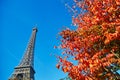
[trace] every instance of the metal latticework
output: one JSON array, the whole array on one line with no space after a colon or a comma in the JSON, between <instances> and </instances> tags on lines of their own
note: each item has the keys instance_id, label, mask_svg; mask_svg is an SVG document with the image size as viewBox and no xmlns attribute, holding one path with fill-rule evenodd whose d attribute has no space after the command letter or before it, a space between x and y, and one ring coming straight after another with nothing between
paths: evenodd
<instances>
[{"instance_id":1,"label":"metal latticework","mask_svg":"<svg viewBox=\"0 0 120 80\"><path fill-rule=\"evenodd\" d=\"M12 75L9 79L10 80L34 80L34 72L35 74L34 67L34 49L36 36L37 28L33 28L32 34L30 38L30 40L28 44L27 48L23 57L20 63L15 69L15 70Z\"/></svg>"},{"instance_id":2,"label":"metal latticework","mask_svg":"<svg viewBox=\"0 0 120 80\"><path fill-rule=\"evenodd\" d=\"M30 41L28 44L28 46L24 56L23 57L23 58L19 65L21 67L26 66L30 66L34 67L34 50L35 38L36 36L37 28L34 28L31 36Z\"/></svg>"}]
</instances>

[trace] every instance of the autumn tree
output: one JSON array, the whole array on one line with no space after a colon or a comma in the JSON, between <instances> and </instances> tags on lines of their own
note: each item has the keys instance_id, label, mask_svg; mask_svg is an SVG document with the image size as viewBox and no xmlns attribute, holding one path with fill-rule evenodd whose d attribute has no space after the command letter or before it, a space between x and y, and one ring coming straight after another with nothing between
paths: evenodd
<instances>
[{"instance_id":1,"label":"autumn tree","mask_svg":"<svg viewBox=\"0 0 120 80\"><path fill-rule=\"evenodd\" d=\"M114 80L120 79L120 74L116 71L120 70L120 0L74 0L74 5L72 8L77 10L77 15L73 17L72 18L73 21L72 21L75 27L75 30L67 29L60 32L61 37L62 35L61 42L62 42L60 46L63 50L63 55L58 57L59 60L57 65L55 66L59 69L62 69L63 72L68 73L68 76L74 80L111 80L116 79ZM82 12L84 13L80 13L80 10L84 11Z\"/></svg>"}]
</instances>

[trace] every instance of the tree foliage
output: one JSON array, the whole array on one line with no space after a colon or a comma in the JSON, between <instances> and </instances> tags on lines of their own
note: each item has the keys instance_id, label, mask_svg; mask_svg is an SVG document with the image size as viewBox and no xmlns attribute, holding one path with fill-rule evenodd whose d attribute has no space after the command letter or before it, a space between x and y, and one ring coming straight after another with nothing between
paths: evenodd
<instances>
[{"instance_id":1,"label":"tree foliage","mask_svg":"<svg viewBox=\"0 0 120 80\"><path fill-rule=\"evenodd\" d=\"M61 37L62 36L61 43L60 47L64 50L62 54L63 54L63 56L59 56L59 61L56 67L62 69L62 71L66 73L67 72L70 78L71 78L74 80L107 80L105 79L111 80L116 79L120 79L120 74L116 72L118 71L116 70L120 70L120 0L74 0L75 5L74 6L73 8L75 8L79 11L76 12L80 12L79 9L83 10L84 12L83 14L79 13L77 16L73 17L72 16L73 23L76 27L75 28L77 29L73 30L67 29L60 32Z\"/></svg>"}]
</instances>

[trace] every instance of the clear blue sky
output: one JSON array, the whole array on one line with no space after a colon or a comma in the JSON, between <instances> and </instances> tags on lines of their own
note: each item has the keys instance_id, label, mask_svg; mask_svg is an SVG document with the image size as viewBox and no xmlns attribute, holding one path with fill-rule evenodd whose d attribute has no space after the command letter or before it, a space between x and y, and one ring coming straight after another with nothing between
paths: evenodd
<instances>
[{"instance_id":1,"label":"clear blue sky","mask_svg":"<svg viewBox=\"0 0 120 80\"><path fill-rule=\"evenodd\" d=\"M0 0L0 56L1 54L0 61L0 80L7 80L10 76L14 70L14 67L18 65L23 55L25 50L32 31L32 29L37 23L38 30L35 48L35 72L36 70L35 79L38 80L58 80L61 78L67 77L66 76L63 72L55 68L57 61L55 60L57 60L54 56L50 56L50 54L61 53L59 52L61 51L53 49L54 45L58 45L59 42L60 44L59 40L56 39L56 37L61 30L62 30L62 26L70 26L71 24L71 16L68 11L65 7L61 0Z\"/></svg>"}]
</instances>

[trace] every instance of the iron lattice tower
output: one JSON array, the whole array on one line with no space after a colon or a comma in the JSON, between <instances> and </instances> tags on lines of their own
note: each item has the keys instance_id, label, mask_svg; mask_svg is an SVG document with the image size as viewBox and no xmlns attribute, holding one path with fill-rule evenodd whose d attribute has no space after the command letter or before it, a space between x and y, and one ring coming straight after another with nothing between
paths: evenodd
<instances>
[{"instance_id":1,"label":"iron lattice tower","mask_svg":"<svg viewBox=\"0 0 120 80\"><path fill-rule=\"evenodd\" d=\"M23 57L20 63L17 67L14 68L14 71L12 75L9 79L10 80L35 80L34 77L35 72L34 67L34 49L36 36L37 28L33 28L31 38L30 36L30 40L28 44L27 48Z\"/></svg>"}]
</instances>

